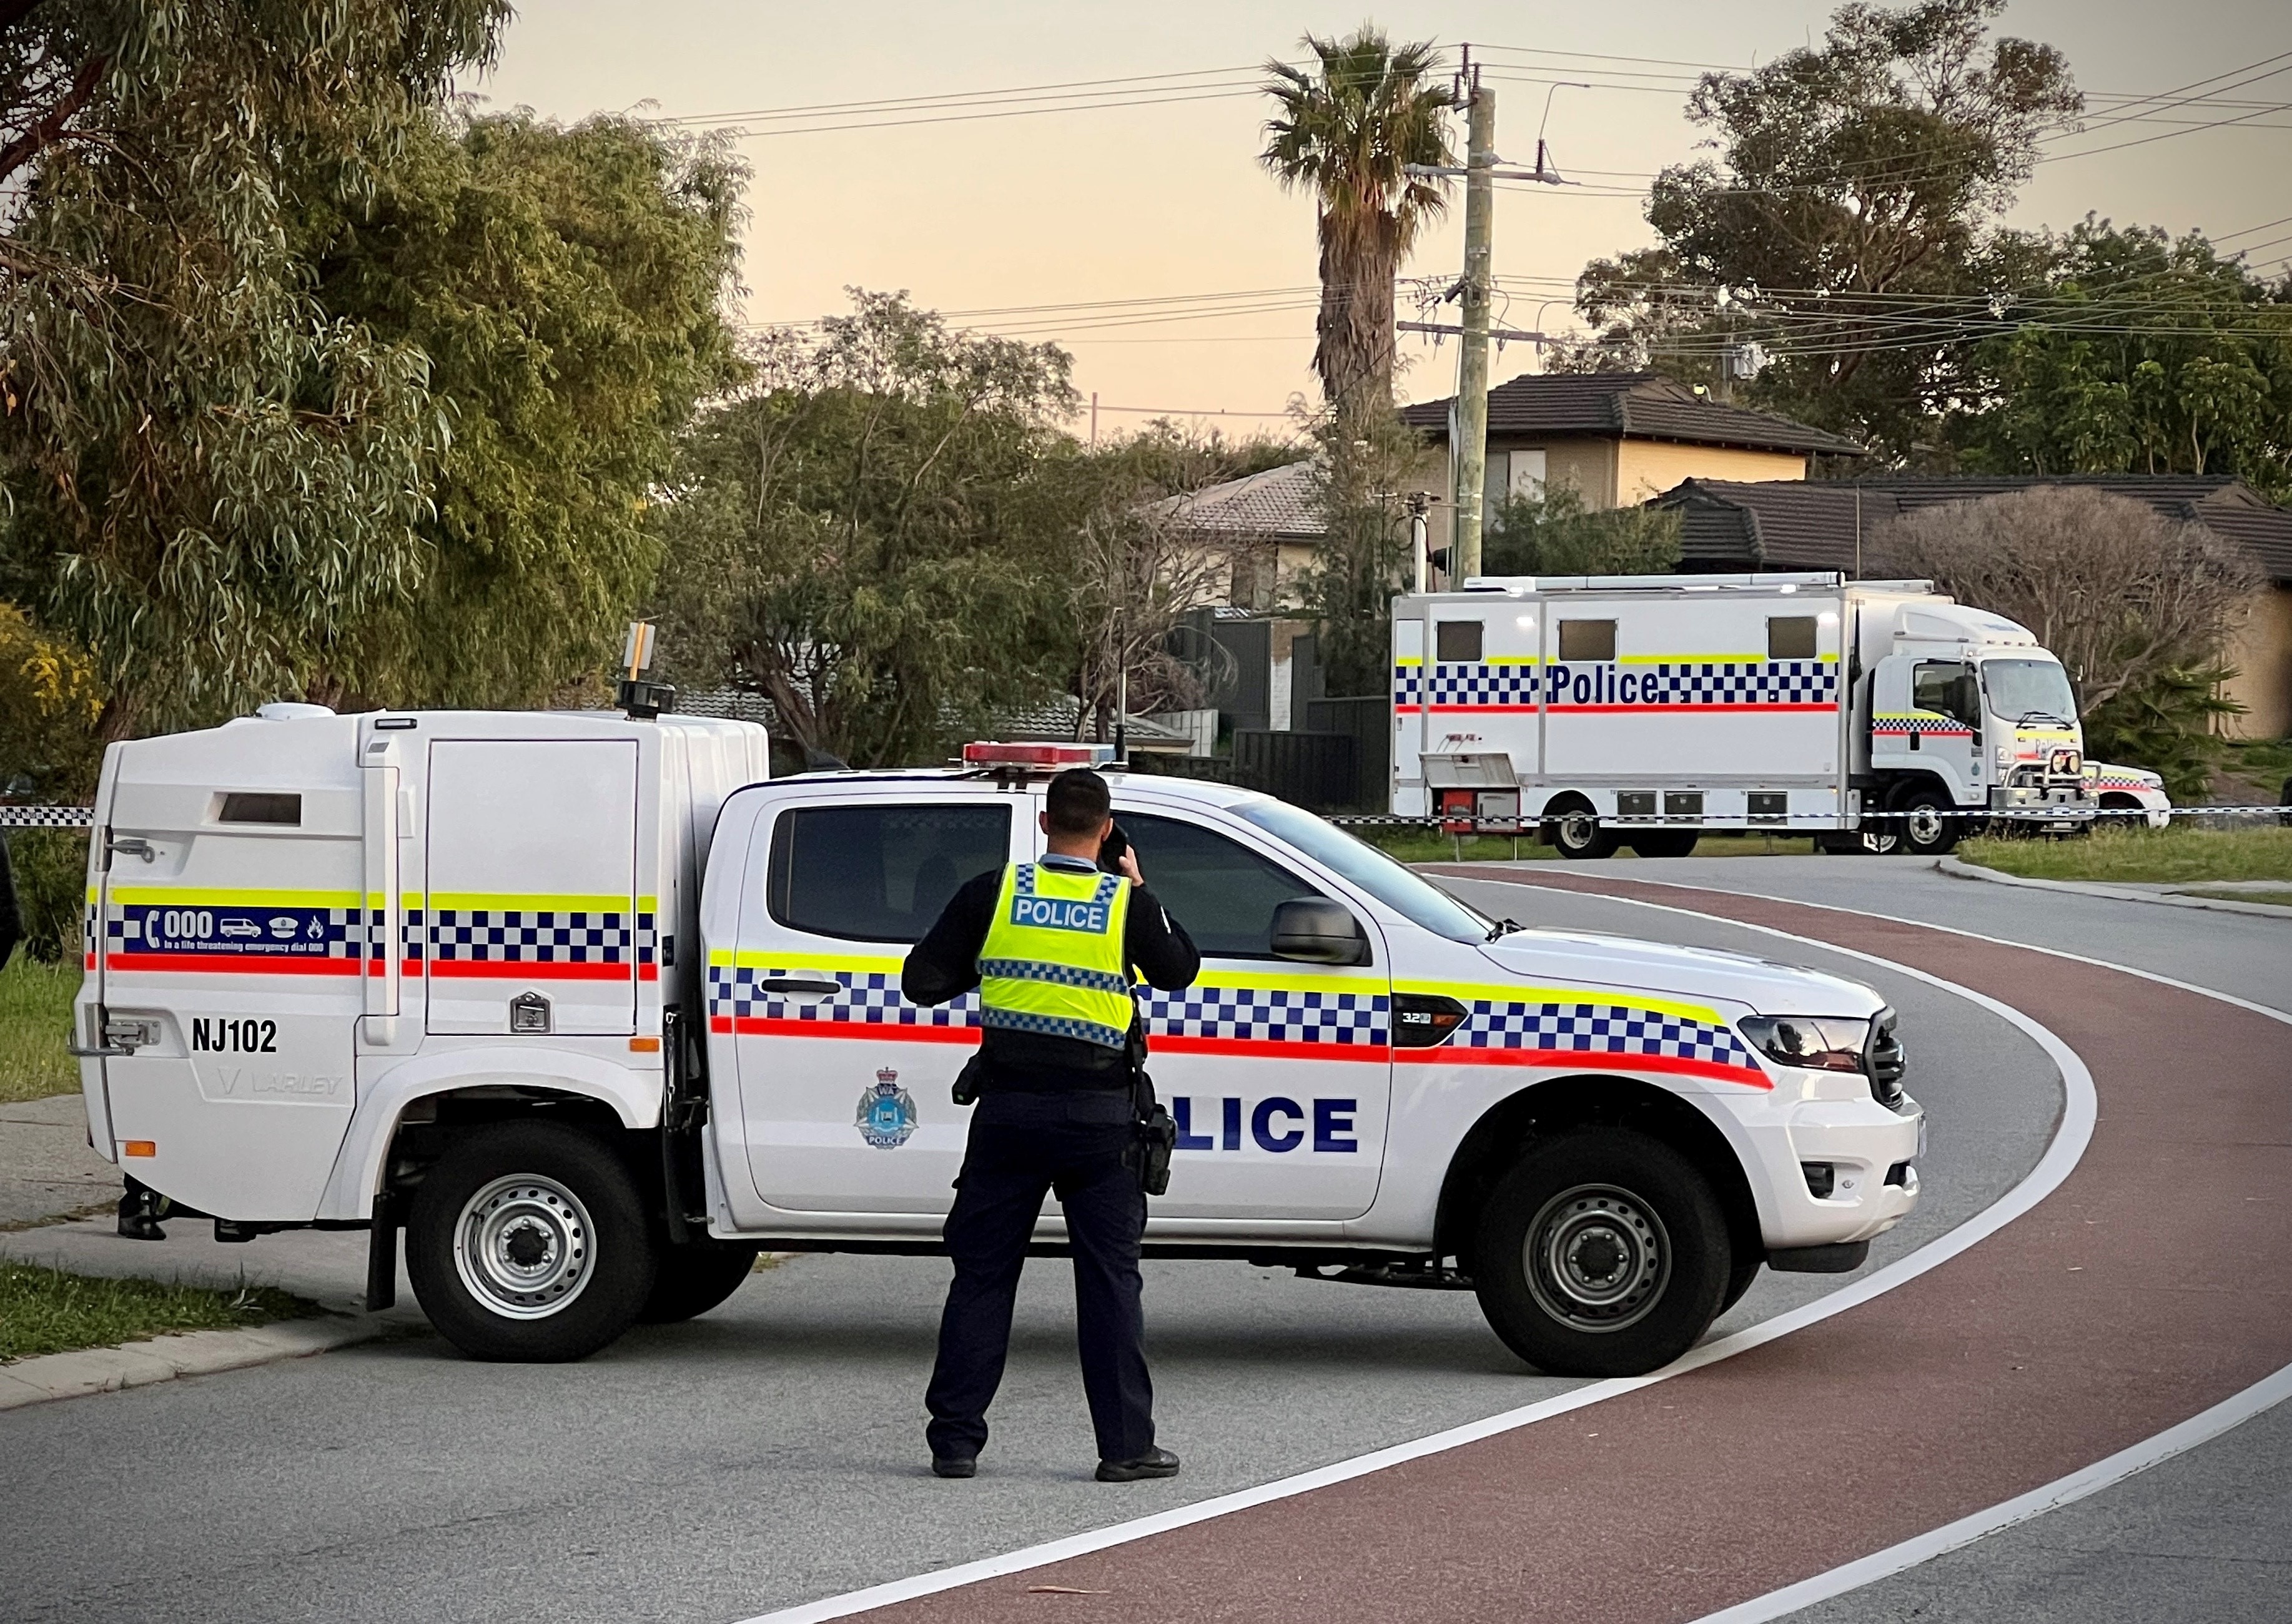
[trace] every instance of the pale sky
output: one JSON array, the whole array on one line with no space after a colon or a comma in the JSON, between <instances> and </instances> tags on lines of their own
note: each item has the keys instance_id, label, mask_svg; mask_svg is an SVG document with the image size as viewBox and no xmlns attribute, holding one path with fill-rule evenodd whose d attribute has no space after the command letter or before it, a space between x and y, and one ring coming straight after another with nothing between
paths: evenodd
<instances>
[{"instance_id":1,"label":"pale sky","mask_svg":"<svg viewBox=\"0 0 2292 1624\"><path fill-rule=\"evenodd\" d=\"M1311 200L1284 194L1255 162L1267 103L1248 89L1268 55L1296 60L1302 32L1342 32L1371 16L1397 37L1472 44L1497 76L1499 152L1529 164L1548 94L1553 159L1583 187L1500 191L1494 238L1497 276L1515 280L1498 319L1525 330L1568 323L1567 285L1586 260L1652 241L1642 213L1645 174L1691 156L1696 134L1681 112L1699 66L1747 67L1820 36L1832 5L1792 0L1673 0L1570 7L1488 4L1300 4L1286 0L1005 0L993 6L946 0L525 0L496 71L470 87L494 107L526 105L562 120L649 103L664 117L747 114L740 149L753 165L744 313L755 322L806 321L845 309L845 286L901 290L970 326L1061 342L1077 357L1077 386L1100 397L1102 431L1137 425L1138 410L1280 414L1294 393L1309 394L1315 251ZM2292 53L2211 90L2212 105L2145 110L2166 119L2248 122L2040 166L2013 219L2063 228L2088 212L2181 230L2199 226L2267 263L2292 253L2292 222L2248 232L2292 212ZM2060 46L2088 93L2153 95L2292 51L2292 9L2279 0L2015 0L2004 29ZM1142 105L949 121L949 107L788 116L779 109L1007 91L999 106L1059 107L1075 85L1144 78L1080 92ZM1450 392L1456 350L1412 340L1402 391L1419 399ZM1403 274L1454 277L1461 261L1461 194ZM2183 125L2141 121L2055 141L2062 154L2183 130ZM1514 344L1495 360L1497 381L1532 367L1530 348ZM1242 432L1278 418L1203 418ZM855 130L852 123L928 117L939 121Z\"/></svg>"}]
</instances>

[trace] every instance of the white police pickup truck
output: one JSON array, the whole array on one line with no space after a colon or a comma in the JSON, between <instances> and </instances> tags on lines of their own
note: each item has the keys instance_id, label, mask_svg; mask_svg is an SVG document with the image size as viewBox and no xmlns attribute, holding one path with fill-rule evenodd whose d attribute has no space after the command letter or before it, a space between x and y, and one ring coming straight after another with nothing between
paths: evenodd
<instances>
[{"instance_id":1,"label":"white police pickup truck","mask_svg":"<svg viewBox=\"0 0 2292 1624\"><path fill-rule=\"evenodd\" d=\"M900 961L965 878L1037 852L1042 785L1077 747L972 747L959 768L766 778L764 737L753 725L674 716L420 712L344 717L281 705L217 729L112 745L101 782L78 1019L92 1142L182 1216L211 1218L225 1241L305 1226L371 1230L370 1303L392 1294L399 1232L420 1304L449 1339L484 1358L577 1359L642 1320L688 1318L724 1300L761 1249L934 1253L967 1128L949 1086L977 1036L976 998L920 1009L900 996ZM1154 1081L1180 1130L1169 1191L1151 1203L1150 1256L1248 1259L1369 1282L1470 1286L1509 1347L1553 1373L1643 1372L1688 1348L1760 1267L1846 1271L1916 1203L1922 1113L1904 1091L1893 1015L1866 986L1743 956L1492 922L1384 856L1286 803L1219 785L1117 772L1114 804L1153 888L1203 951L1203 973L1183 993L1142 993ZM1046 1254L1062 1241L1054 1212L1037 1232Z\"/></svg>"}]
</instances>

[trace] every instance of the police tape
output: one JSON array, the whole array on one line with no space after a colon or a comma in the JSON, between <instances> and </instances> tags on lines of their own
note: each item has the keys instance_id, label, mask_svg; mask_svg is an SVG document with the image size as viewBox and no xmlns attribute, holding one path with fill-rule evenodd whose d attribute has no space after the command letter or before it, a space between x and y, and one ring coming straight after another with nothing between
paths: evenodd
<instances>
[{"instance_id":1,"label":"police tape","mask_svg":"<svg viewBox=\"0 0 2292 1624\"><path fill-rule=\"evenodd\" d=\"M1855 815L1860 824L1921 818L2050 824L2075 822L2144 821L2158 816L2279 822L2292 826L2292 805L2237 804L2167 808L2055 807L1870 809ZM1662 829L1708 827L1749 832L1838 831L1851 828L1836 814L1812 812L1762 816L1755 820L1711 814L1602 815L1596 819L1602 827ZM1445 832L1457 828L1465 832L1529 832L1541 827L1557 827L1583 813L1477 819L1380 814L1325 814L1325 822L1345 827L1416 827Z\"/></svg>"},{"instance_id":2,"label":"police tape","mask_svg":"<svg viewBox=\"0 0 2292 1624\"><path fill-rule=\"evenodd\" d=\"M0 828L19 827L44 828L91 828L94 822L93 808L79 807L27 806L0 806Z\"/></svg>"}]
</instances>

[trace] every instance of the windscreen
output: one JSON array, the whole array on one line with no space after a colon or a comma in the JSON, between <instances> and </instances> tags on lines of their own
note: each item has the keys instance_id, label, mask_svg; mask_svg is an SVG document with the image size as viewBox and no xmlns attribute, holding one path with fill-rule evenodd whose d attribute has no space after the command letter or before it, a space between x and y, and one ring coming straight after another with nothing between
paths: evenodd
<instances>
[{"instance_id":1,"label":"windscreen","mask_svg":"<svg viewBox=\"0 0 2292 1624\"><path fill-rule=\"evenodd\" d=\"M1244 819L1299 849L1417 925L1454 941L1477 943L1488 937L1493 922L1439 889L1397 860L1311 814L1280 800L1263 800L1240 802L1230 808Z\"/></svg>"},{"instance_id":2,"label":"windscreen","mask_svg":"<svg viewBox=\"0 0 2292 1624\"><path fill-rule=\"evenodd\" d=\"M2053 661L2002 658L1981 661L1980 668L1984 690L1991 713L2013 722L2035 714L2067 723L2077 720L2076 701L2062 666Z\"/></svg>"}]
</instances>

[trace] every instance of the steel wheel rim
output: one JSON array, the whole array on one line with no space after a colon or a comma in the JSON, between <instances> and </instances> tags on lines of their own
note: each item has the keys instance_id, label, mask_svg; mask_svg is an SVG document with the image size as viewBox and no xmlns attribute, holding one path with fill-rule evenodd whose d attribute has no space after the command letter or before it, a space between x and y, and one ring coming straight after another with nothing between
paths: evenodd
<instances>
[{"instance_id":1,"label":"steel wheel rim","mask_svg":"<svg viewBox=\"0 0 2292 1624\"><path fill-rule=\"evenodd\" d=\"M1930 806L1919 805L1909 809L1908 819L1909 837L1916 844L1932 845L1941 838L1944 821L1940 812Z\"/></svg>"},{"instance_id":2,"label":"steel wheel rim","mask_svg":"<svg viewBox=\"0 0 2292 1624\"><path fill-rule=\"evenodd\" d=\"M540 1320L561 1312L581 1295L594 1271L594 1227L584 1205L569 1189L554 1179L529 1173L496 1179L472 1195L463 1208L454 1231L454 1261L464 1288L489 1312L512 1320Z\"/></svg>"},{"instance_id":3,"label":"steel wheel rim","mask_svg":"<svg viewBox=\"0 0 2292 1624\"><path fill-rule=\"evenodd\" d=\"M1523 1244L1523 1266L1530 1292L1545 1313L1576 1330L1594 1332L1618 1331L1643 1319L1660 1299L1671 1272L1671 1249L1661 1220L1642 1199L1612 1185L1585 1185L1564 1191L1546 1202L1529 1226Z\"/></svg>"},{"instance_id":4,"label":"steel wheel rim","mask_svg":"<svg viewBox=\"0 0 2292 1624\"><path fill-rule=\"evenodd\" d=\"M1559 837L1563 843L1575 849L1587 849L1598 837L1599 824L1595 815L1573 812L1562 817L1559 828Z\"/></svg>"}]
</instances>

